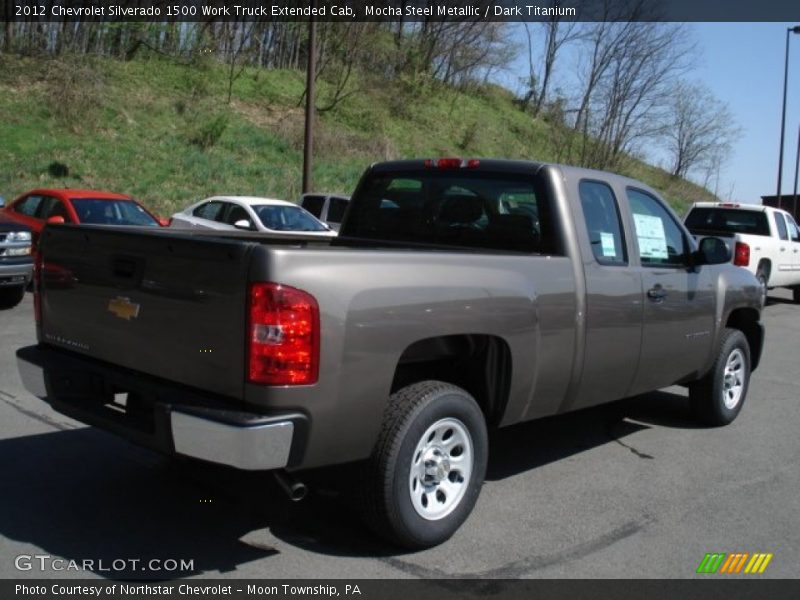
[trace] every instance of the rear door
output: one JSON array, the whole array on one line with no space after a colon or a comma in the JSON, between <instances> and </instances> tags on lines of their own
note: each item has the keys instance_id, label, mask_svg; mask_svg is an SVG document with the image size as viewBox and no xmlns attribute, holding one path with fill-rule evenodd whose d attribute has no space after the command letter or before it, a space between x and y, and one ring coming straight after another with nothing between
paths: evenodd
<instances>
[{"instance_id":1,"label":"rear door","mask_svg":"<svg viewBox=\"0 0 800 600\"><path fill-rule=\"evenodd\" d=\"M190 217L185 220L192 228L210 229L214 229L218 228L218 224L217 220L224 212L227 203L217 200L213 200L204 203L195 208L192 212Z\"/></svg>"},{"instance_id":2,"label":"rear door","mask_svg":"<svg viewBox=\"0 0 800 600\"><path fill-rule=\"evenodd\" d=\"M800 284L800 230L797 225L792 216L784 214L787 223L787 227L790 240L792 259L792 276L789 285L795 285Z\"/></svg>"},{"instance_id":3,"label":"rear door","mask_svg":"<svg viewBox=\"0 0 800 600\"><path fill-rule=\"evenodd\" d=\"M698 372L706 364L713 342L715 300L713 267L703 267L693 270L688 268L691 245L688 234L660 200L647 191L628 186L626 191L641 269L644 294L641 354L638 368L631 394L641 393L673 384Z\"/></svg>"},{"instance_id":4,"label":"rear door","mask_svg":"<svg viewBox=\"0 0 800 600\"><path fill-rule=\"evenodd\" d=\"M772 215L773 221L776 227L777 235L774 256L775 264L772 270L769 281L769 286L781 286L789 284L792 278L793 262L794 262L791 241L789 237L789 230L783 214L779 211L772 211Z\"/></svg>"},{"instance_id":5,"label":"rear door","mask_svg":"<svg viewBox=\"0 0 800 600\"><path fill-rule=\"evenodd\" d=\"M584 221L586 239L582 254L595 260L584 260L586 288L586 329L584 366L578 393L573 408L585 407L625 397L633 381L638 364L642 332L642 275L639 270L630 268L629 251L617 198L611 186L605 181L584 179L577 184L583 217L576 222Z\"/></svg>"},{"instance_id":6,"label":"rear door","mask_svg":"<svg viewBox=\"0 0 800 600\"><path fill-rule=\"evenodd\" d=\"M11 205L7 210L10 212L13 219L33 227L34 231L40 231L42 226L41 222L36 216L39 209L43 201L43 196L36 194L32 194L22 198Z\"/></svg>"},{"instance_id":7,"label":"rear door","mask_svg":"<svg viewBox=\"0 0 800 600\"><path fill-rule=\"evenodd\" d=\"M52 226L44 230L41 248L46 266L42 272L43 342L100 360L211 392L239 398L243 394L247 279L251 244L204 237L184 237L174 230L138 232L135 228L116 228L104 226Z\"/></svg>"}]
</instances>

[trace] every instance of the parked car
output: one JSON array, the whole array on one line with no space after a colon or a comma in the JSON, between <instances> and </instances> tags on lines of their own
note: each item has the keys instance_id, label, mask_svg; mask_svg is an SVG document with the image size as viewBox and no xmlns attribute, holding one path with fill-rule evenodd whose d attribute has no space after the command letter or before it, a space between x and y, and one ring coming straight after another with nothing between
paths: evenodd
<instances>
[{"instance_id":1,"label":"parked car","mask_svg":"<svg viewBox=\"0 0 800 600\"><path fill-rule=\"evenodd\" d=\"M173 215L170 226L174 228L198 228L202 229L259 231L273 234L330 237L337 236L335 232L304 209L288 201L267 198L238 196L215 196L192 205L180 212Z\"/></svg>"},{"instance_id":2,"label":"parked car","mask_svg":"<svg viewBox=\"0 0 800 600\"><path fill-rule=\"evenodd\" d=\"M29 226L32 230L35 246L38 237L46 223L71 223L157 227L166 224L129 196L104 191L73 189L35 189L19 197L1 211L7 219Z\"/></svg>"},{"instance_id":3,"label":"parked car","mask_svg":"<svg viewBox=\"0 0 800 600\"><path fill-rule=\"evenodd\" d=\"M715 236L721 238L731 250L733 264L745 268L754 274L762 284L765 300L768 288L787 287L792 289L795 303L800 303L800 230L790 213L784 210L760 205L748 204L703 202L692 205L685 218L686 226L699 242L706 236Z\"/></svg>"},{"instance_id":4,"label":"parked car","mask_svg":"<svg viewBox=\"0 0 800 600\"><path fill-rule=\"evenodd\" d=\"M12 308L21 302L32 275L33 262L31 250L32 236L30 228L21 224L5 219L0 212L0 309ZM4 202L0 196L0 207L2 209Z\"/></svg>"},{"instance_id":5,"label":"parked car","mask_svg":"<svg viewBox=\"0 0 800 600\"><path fill-rule=\"evenodd\" d=\"M59 266L58 274L41 269L36 317L38 344L18 350L20 374L27 389L63 413L155 449L250 470L274 470L296 498L304 488L295 476L299 470L362 460L363 472L344 483L373 529L399 545L416 549L445 541L467 519L480 493L488 458L487 430L617 400L675 384L688 385L691 410L706 425L727 425L739 415L762 353L761 290L753 274L729 264L731 254L720 239L708 236L697 246L682 223L655 191L638 181L599 171L523 161L442 159L387 162L369 167L355 192L339 239L301 238L294 244L258 235L207 235L56 226L45 229L38 261ZM502 212L500 207L513 199L513 209L525 202L537 205L535 211Z\"/></svg>"},{"instance_id":6,"label":"parked car","mask_svg":"<svg viewBox=\"0 0 800 600\"><path fill-rule=\"evenodd\" d=\"M301 196L301 206L316 217L327 224L334 230L338 232L340 228L350 197L342 195L308 193Z\"/></svg>"}]
</instances>

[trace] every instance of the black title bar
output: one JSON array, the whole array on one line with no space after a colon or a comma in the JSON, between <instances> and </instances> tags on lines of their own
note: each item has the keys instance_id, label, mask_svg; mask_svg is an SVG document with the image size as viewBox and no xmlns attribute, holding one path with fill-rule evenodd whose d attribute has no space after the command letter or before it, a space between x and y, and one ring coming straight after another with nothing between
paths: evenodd
<instances>
[{"instance_id":1,"label":"black title bar","mask_svg":"<svg viewBox=\"0 0 800 600\"><path fill-rule=\"evenodd\" d=\"M770 0L766 2L751 0L438 0L235 0L149 0L0 0L0 21L67 22L169 22L226 21L303 21L314 18L320 21L366 22L402 19L413 22L463 20L540 22L556 18L565 21L664 21L680 22L703 21L726 22L800 22L800 0Z\"/></svg>"}]
</instances>

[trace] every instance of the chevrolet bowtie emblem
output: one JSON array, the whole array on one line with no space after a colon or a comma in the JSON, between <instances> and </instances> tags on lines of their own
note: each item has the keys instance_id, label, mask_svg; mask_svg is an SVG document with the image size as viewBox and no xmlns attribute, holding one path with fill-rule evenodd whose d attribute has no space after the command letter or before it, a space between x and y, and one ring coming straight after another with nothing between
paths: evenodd
<instances>
[{"instance_id":1,"label":"chevrolet bowtie emblem","mask_svg":"<svg viewBox=\"0 0 800 600\"><path fill-rule=\"evenodd\" d=\"M108 311L120 318L128 321L139 316L140 305L132 302L126 297L118 297L109 301L108 307Z\"/></svg>"}]
</instances>

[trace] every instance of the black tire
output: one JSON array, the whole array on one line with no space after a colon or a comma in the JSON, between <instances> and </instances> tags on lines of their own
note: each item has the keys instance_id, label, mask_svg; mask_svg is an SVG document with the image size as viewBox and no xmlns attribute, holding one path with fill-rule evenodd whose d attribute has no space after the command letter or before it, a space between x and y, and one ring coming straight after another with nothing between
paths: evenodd
<instances>
[{"instance_id":1,"label":"black tire","mask_svg":"<svg viewBox=\"0 0 800 600\"><path fill-rule=\"evenodd\" d=\"M17 287L6 287L0 288L0 309L9 309L18 305L24 297L25 289L21 286Z\"/></svg>"},{"instance_id":2,"label":"black tire","mask_svg":"<svg viewBox=\"0 0 800 600\"><path fill-rule=\"evenodd\" d=\"M691 409L697 418L704 424L710 426L721 426L729 424L735 420L744 404L749 386L750 372L750 350L748 342L744 334L738 330L726 328L723 332L717 356L711 369L706 376L689 386L689 396ZM726 389L726 369L730 361L734 361L737 352L741 362L741 370L728 381L741 384L739 397L734 404L733 389ZM729 401L726 405L726 396Z\"/></svg>"},{"instance_id":3,"label":"black tire","mask_svg":"<svg viewBox=\"0 0 800 600\"><path fill-rule=\"evenodd\" d=\"M768 285L769 271L763 269L760 265L756 274L756 278L757 278L762 287L762 307L766 305L766 302L768 294Z\"/></svg>"},{"instance_id":4,"label":"black tire","mask_svg":"<svg viewBox=\"0 0 800 600\"><path fill-rule=\"evenodd\" d=\"M451 384L435 381L426 381L405 387L391 396L384 417L383 426L371 457L365 466L361 497L365 521L377 534L395 544L408 549L420 549L437 545L450 538L469 516L477 500L484 480L488 453L488 438L485 420L477 403L466 391ZM417 508L412 500L412 486L420 485L414 498L428 497L433 511L437 509L436 501L446 510L446 481L425 483L417 478L417 473L427 465L434 470L433 461L414 461L420 454L418 446L427 443L429 429L447 427L452 421L462 425L472 446L471 472L467 480L460 476L456 465L458 460L457 445L451 449L454 462L450 464L448 455L446 478L461 491L452 495L450 512L434 519L424 518L418 511L425 507ZM449 437L446 431L435 436L433 443Z\"/></svg>"}]
</instances>

